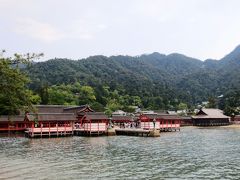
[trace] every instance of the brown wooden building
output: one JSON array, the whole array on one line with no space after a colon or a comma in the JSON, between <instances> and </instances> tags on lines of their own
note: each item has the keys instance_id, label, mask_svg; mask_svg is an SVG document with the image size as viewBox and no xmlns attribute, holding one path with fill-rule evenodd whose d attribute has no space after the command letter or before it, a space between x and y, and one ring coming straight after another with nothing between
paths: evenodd
<instances>
[{"instance_id":1,"label":"brown wooden building","mask_svg":"<svg viewBox=\"0 0 240 180\"><path fill-rule=\"evenodd\" d=\"M240 115L235 115L234 120L235 121L239 121L240 123Z\"/></svg>"},{"instance_id":2,"label":"brown wooden building","mask_svg":"<svg viewBox=\"0 0 240 180\"><path fill-rule=\"evenodd\" d=\"M13 116L0 116L0 132L4 132L17 131L24 131L26 129L27 125L25 120L25 115L17 115Z\"/></svg>"},{"instance_id":3,"label":"brown wooden building","mask_svg":"<svg viewBox=\"0 0 240 180\"><path fill-rule=\"evenodd\" d=\"M181 126L192 126L193 124L193 120L191 116L181 116L181 121L180 122Z\"/></svg>"},{"instance_id":4,"label":"brown wooden building","mask_svg":"<svg viewBox=\"0 0 240 180\"><path fill-rule=\"evenodd\" d=\"M236 115L232 117L231 118L231 123L236 124L240 124L240 115Z\"/></svg>"},{"instance_id":5,"label":"brown wooden building","mask_svg":"<svg viewBox=\"0 0 240 180\"><path fill-rule=\"evenodd\" d=\"M214 126L229 125L229 123L230 117L224 115L222 110L218 109L212 109L202 108L204 109L200 109L198 113L194 116L192 116L193 121L193 125L198 126Z\"/></svg>"}]
</instances>

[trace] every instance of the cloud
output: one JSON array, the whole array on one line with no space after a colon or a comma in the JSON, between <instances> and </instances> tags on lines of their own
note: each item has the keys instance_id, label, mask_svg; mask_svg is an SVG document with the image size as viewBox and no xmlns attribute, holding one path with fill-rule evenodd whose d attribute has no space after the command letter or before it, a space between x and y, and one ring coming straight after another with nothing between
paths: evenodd
<instances>
[{"instance_id":1,"label":"cloud","mask_svg":"<svg viewBox=\"0 0 240 180\"><path fill-rule=\"evenodd\" d=\"M61 26L61 28L57 28L54 26L48 23L38 21L32 18L19 18L17 21L16 25L14 27L14 32L35 39L39 40L46 43L50 43L64 39L75 39L88 40L92 39L100 32L106 29L108 27L104 24L96 23L89 21L84 20L80 20L68 22L65 26Z\"/></svg>"},{"instance_id":2,"label":"cloud","mask_svg":"<svg viewBox=\"0 0 240 180\"><path fill-rule=\"evenodd\" d=\"M94 22L93 20L80 19L78 20L72 21L68 28L67 34L68 38L73 38L87 40L93 39L99 33L107 28L108 27L104 24Z\"/></svg>"},{"instance_id":3,"label":"cloud","mask_svg":"<svg viewBox=\"0 0 240 180\"><path fill-rule=\"evenodd\" d=\"M17 20L17 24L14 29L15 32L23 35L28 36L32 38L40 40L47 43L63 39L65 37L64 33L63 33L53 26L47 23L40 22L34 19L30 18L21 18Z\"/></svg>"}]
</instances>

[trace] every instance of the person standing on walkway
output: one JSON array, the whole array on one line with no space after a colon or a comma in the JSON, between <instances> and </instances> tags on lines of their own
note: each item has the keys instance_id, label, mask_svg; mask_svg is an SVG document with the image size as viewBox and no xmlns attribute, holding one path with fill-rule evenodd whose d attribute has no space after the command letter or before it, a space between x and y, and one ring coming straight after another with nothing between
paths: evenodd
<instances>
[{"instance_id":1,"label":"person standing on walkway","mask_svg":"<svg viewBox=\"0 0 240 180\"><path fill-rule=\"evenodd\" d=\"M153 125L155 130L156 121L155 117L153 120Z\"/></svg>"}]
</instances>

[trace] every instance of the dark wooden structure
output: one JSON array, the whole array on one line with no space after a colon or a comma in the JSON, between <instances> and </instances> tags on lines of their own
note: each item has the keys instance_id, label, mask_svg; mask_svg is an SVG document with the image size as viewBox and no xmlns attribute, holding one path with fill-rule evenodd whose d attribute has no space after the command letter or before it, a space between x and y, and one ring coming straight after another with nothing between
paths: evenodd
<instances>
[{"instance_id":1,"label":"dark wooden structure","mask_svg":"<svg viewBox=\"0 0 240 180\"><path fill-rule=\"evenodd\" d=\"M6 133L7 132L16 132L20 131L22 132L26 129L27 125L26 121L25 120L25 115L16 115L14 116L0 116L0 132Z\"/></svg>"},{"instance_id":2,"label":"dark wooden structure","mask_svg":"<svg viewBox=\"0 0 240 180\"><path fill-rule=\"evenodd\" d=\"M231 118L231 123L236 124L240 124L240 115L236 115L232 117Z\"/></svg>"},{"instance_id":3,"label":"dark wooden structure","mask_svg":"<svg viewBox=\"0 0 240 180\"><path fill-rule=\"evenodd\" d=\"M216 126L229 125L230 123L230 117L224 115L222 111L223 110L217 109L212 109L202 108L204 109L200 109L198 113L194 116L192 116L193 121L193 125L198 126Z\"/></svg>"},{"instance_id":4,"label":"dark wooden structure","mask_svg":"<svg viewBox=\"0 0 240 180\"><path fill-rule=\"evenodd\" d=\"M181 118L180 122L181 126L193 126L193 120L191 116L181 116Z\"/></svg>"},{"instance_id":5,"label":"dark wooden structure","mask_svg":"<svg viewBox=\"0 0 240 180\"><path fill-rule=\"evenodd\" d=\"M235 121L239 121L240 123L240 115L235 115L234 120Z\"/></svg>"}]
</instances>

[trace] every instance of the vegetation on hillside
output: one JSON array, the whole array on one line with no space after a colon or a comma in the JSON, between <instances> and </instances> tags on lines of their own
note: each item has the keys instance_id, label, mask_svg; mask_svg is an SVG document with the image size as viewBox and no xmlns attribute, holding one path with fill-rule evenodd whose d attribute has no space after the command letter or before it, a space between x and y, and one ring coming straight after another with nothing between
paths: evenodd
<instances>
[{"instance_id":1,"label":"vegetation on hillside","mask_svg":"<svg viewBox=\"0 0 240 180\"><path fill-rule=\"evenodd\" d=\"M95 110L104 111L108 114L118 109L122 109L129 112L133 111L136 106L147 109L160 110L171 110L192 109L204 101L209 101L208 107L218 107L225 110L227 115L239 114L239 106L240 74L238 70L240 67L240 47L237 47L234 51L219 61L211 60L202 61L179 54L175 54L165 55L157 53L135 57L125 56L113 56L109 57L101 56L93 56L86 59L77 60L61 59L53 59L48 61L35 63L25 66L20 73L18 65L13 65L16 60L20 63L25 62L29 62L29 57L16 56L12 59L1 56L1 78L0 82L1 88L0 94L1 114L12 113L25 105L29 106L31 102L37 104L56 104L75 105L90 104ZM27 78L26 73L30 77L31 81ZM13 76L18 78L12 78ZM26 84L29 89L26 88Z\"/></svg>"},{"instance_id":2,"label":"vegetation on hillside","mask_svg":"<svg viewBox=\"0 0 240 180\"><path fill-rule=\"evenodd\" d=\"M32 80L30 87L35 93L47 88L50 94L58 93L63 86L75 86L75 83L79 83L81 87L88 87L90 91L94 94L96 99L84 99L80 102L81 97L81 93L77 92L78 96L76 101L67 96L75 97L77 95L65 95L68 100L60 101L54 101L50 99L47 103L66 104L75 102L75 104L84 103L92 104L97 103L99 107L106 107L110 106L112 110L116 107L134 106L134 104L127 100L123 102L121 97L128 97L132 99L137 96L141 102L137 106L148 109L167 109L176 110L180 108L182 103L187 104L188 108L192 108L204 101L207 101L212 98L214 99L221 95L229 95L231 89L239 89L240 85L240 73L237 71L240 66L240 49L238 46L235 50L221 60L210 60L202 61L179 54L175 54L165 55L157 53L135 57L125 56L113 56L109 57L101 56L93 56L86 59L77 60L61 59L54 59L44 62L37 63L26 69ZM117 94L118 98L105 93L106 87L109 92ZM40 94L42 99L46 98ZM219 107L224 108L223 106L219 105ZM40 102L45 104L45 101Z\"/></svg>"}]
</instances>

